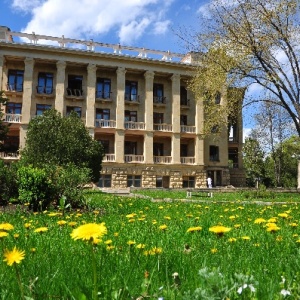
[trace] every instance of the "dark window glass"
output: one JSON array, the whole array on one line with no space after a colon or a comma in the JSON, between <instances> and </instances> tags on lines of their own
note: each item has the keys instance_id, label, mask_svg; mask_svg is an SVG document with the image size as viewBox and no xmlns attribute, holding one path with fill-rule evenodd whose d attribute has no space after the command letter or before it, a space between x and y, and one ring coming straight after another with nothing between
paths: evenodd
<instances>
[{"instance_id":1,"label":"dark window glass","mask_svg":"<svg viewBox=\"0 0 300 300\"><path fill-rule=\"evenodd\" d=\"M127 175L127 187L141 187L141 175Z\"/></svg>"},{"instance_id":2,"label":"dark window glass","mask_svg":"<svg viewBox=\"0 0 300 300\"><path fill-rule=\"evenodd\" d=\"M210 146L209 153L210 161L219 161L219 147L217 146Z\"/></svg>"},{"instance_id":3,"label":"dark window glass","mask_svg":"<svg viewBox=\"0 0 300 300\"><path fill-rule=\"evenodd\" d=\"M195 186L195 177L193 176L184 176L183 179L183 188L194 188Z\"/></svg>"},{"instance_id":4,"label":"dark window glass","mask_svg":"<svg viewBox=\"0 0 300 300\"><path fill-rule=\"evenodd\" d=\"M51 109L51 105L43 104L37 104L36 107L36 115L41 115L45 112L44 111Z\"/></svg>"},{"instance_id":5,"label":"dark window glass","mask_svg":"<svg viewBox=\"0 0 300 300\"><path fill-rule=\"evenodd\" d=\"M154 143L153 146L153 155L156 156L163 156L164 154L164 144L162 143Z\"/></svg>"},{"instance_id":6,"label":"dark window glass","mask_svg":"<svg viewBox=\"0 0 300 300\"><path fill-rule=\"evenodd\" d=\"M11 91L22 92L23 90L24 71L22 70L9 70L8 75L8 90Z\"/></svg>"},{"instance_id":7,"label":"dark window glass","mask_svg":"<svg viewBox=\"0 0 300 300\"><path fill-rule=\"evenodd\" d=\"M180 147L180 157L187 157L188 155L188 145L186 144L181 144Z\"/></svg>"},{"instance_id":8,"label":"dark window glass","mask_svg":"<svg viewBox=\"0 0 300 300\"><path fill-rule=\"evenodd\" d=\"M82 96L83 94L82 85L83 77L78 75L69 75L68 78L68 83L67 94L73 96Z\"/></svg>"},{"instance_id":9,"label":"dark window glass","mask_svg":"<svg viewBox=\"0 0 300 300\"><path fill-rule=\"evenodd\" d=\"M183 86L181 86L180 89L180 105L188 105L187 92L186 88Z\"/></svg>"},{"instance_id":10,"label":"dark window glass","mask_svg":"<svg viewBox=\"0 0 300 300\"><path fill-rule=\"evenodd\" d=\"M137 122L137 111L133 111L125 110L125 123L126 121L129 122L127 121Z\"/></svg>"},{"instance_id":11,"label":"dark window glass","mask_svg":"<svg viewBox=\"0 0 300 300\"><path fill-rule=\"evenodd\" d=\"M128 101L138 101L138 83L134 81L130 81L126 80L125 85L125 100Z\"/></svg>"},{"instance_id":12,"label":"dark window glass","mask_svg":"<svg viewBox=\"0 0 300 300\"><path fill-rule=\"evenodd\" d=\"M104 120L110 120L110 109L101 109L97 108L96 111L96 119L99 120L99 119Z\"/></svg>"},{"instance_id":13,"label":"dark window glass","mask_svg":"<svg viewBox=\"0 0 300 300\"><path fill-rule=\"evenodd\" d=\"M111 98L111 81L110 79L102 78L97 78L96 91L96 98L109 99Z\"/></svg>"},{"instance_id":14,"label":"dark window glass","mask_svg":"<svg viewBox=\"0 0 300 300\"><path fill-rule=\"evenodd\" d=\"M165 114L161 113L154 112L153 115L153 123L156 124L160 124L164 123L164 115Z\"/></svg>"},{"instance_id":15,"label":"dark window glass","mask_svg":"<svg viewBox=\"0 0 300 300\"><path fill-rule=\"evenodd\" d=\"M17 103L9 102L8 104L7 102L6 109L6 113L11 114L21 114L22 112L22 105L21 103Z\"/></svg>"},{"instance_id":16,"label":"dark window glass","mask_svg":"<svg viewBox=\"0 0 300 300\"><path fill-rule=\"evenodd\" d=\"M109 150L109 140L100 140L99 142L101 143L105 154L110 153Z\"/></svg>"},{"instance_id":17,"label":"dark window glass","mask_svg":"<svg viewBox=\"0 0 300 300\"><path fill-rule=\"evenodd\" d=\"M137 142L125 141L125 145L124 154L127 155L137 155Z\"/></svg>"},{"instance_id":18,"label":"dark window glass","mask_svg":"<svg viewBox=\"0 0 300 300\"><path fill-rule=\"evenodd\" d=\"M153 88L153 97L154 103L165 103L164 90L164 88L162 84L160 84L154 83Z\"/></svg>"},{"instance_id":19,"label":"dark window glass","mask_svg":"<svg viewBox=\"0 0 300 300\"><path fill-rule=\"evenodd\" d=\"M38 76L38 80L37 93L40 94L52 94L53 92L53 75L52 73L48 73L40 72Z\"/></svg>"},{"instance_id":20,"label":"dark window glass","mask_svg":"<svg viewBox=\"0 0 300 300\"><path fill-rule=\"evenodd\" d=\"M67 116L73 111L77 113L80 118L81 116L81 114L82 108L80 107L67 106Z\"/></svg>"},{"instance_id":21,"label":"dark window glass","mask_svg":"<svg viewBox=\"0 0 300 300\"><path fill-rule=\"evenodd\" d=\"M100 179L99 180L98 186L101 187L111 187L111 175L101 175Z\"/></svg>"},{"instance_id":22,"label":"dark window glass","mask_svg":"<svg viewBox=\"0 0 300 300\"><path fill-rule=\"evenodd\" d=\"M180 125L187 125L187 115L180 115Z\"/></svg>"}]
</instances>

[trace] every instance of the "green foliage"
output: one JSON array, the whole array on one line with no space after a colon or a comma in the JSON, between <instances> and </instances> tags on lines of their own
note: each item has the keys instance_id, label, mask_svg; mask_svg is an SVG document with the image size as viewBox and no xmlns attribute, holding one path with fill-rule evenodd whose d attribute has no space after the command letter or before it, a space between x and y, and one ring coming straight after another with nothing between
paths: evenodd
<instances>
[{"instance_id":1,"label":"green foliage","mask_svg":"<svg viewBox=\"0 0 300 300\"><path fill-rule=\"evenodd\" d=\"M4 91L0 91L0 151L2 148L2 141L5 140L6 137L8 132L9 126L5 124L4 125L3 118L2 106L7 104L8 99L6 97L4 93Z\"/></svg>"},{"instance_id":2,"label":"green foliage","mask_svg":"<svg viewBox=\"0 0 300 300\"><path fill-rule=\"evenodd\" d=\"M31 208L35 211L40 210L44 210L50 203L52 199L53 193L51 177L49 177L47 170L31 166L21 166L18 170L19 195L19 200L23 203L29 203Z\"/></svg>"},{"instance_id":3,"label":"green foliage","mask_svg":"<svg viewBox=\"0 0 300 300\"><path fill-rule=\"evenodd\" d=\"M16 176L17 172L17 164L13 163L6 165L1 159L0 161L0 203L7 204L9 200L13 198L17 198L18 193L18 189Z\"/></svg>"},{"instance_id":4,"label":"green foliage","mask_svg":"<svg viewBox=\"0 0 300 300\"><path fill-rule=\"evenodd\" d=\"M91 180L95 182L99 181L103 152L102 145L93 139L89 134L83 123L76 113L71 113L68 117L63 117L56 111L52 109L45 112L42 116L37 116L31 120L28 126L27 136L25 148L21 151L21 158L22 164L42 167L46 164L64 166L71 163L79 167L85 167L91 170Z\"/></svg>"}]
</instances>

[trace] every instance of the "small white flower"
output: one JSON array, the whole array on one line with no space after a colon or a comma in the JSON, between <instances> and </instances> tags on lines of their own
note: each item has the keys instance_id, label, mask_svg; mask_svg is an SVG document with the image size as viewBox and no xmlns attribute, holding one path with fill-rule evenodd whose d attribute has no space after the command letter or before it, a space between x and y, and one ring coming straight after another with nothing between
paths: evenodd
<instances>
[{"instance_id":1,"label":"small white flower","mask_svg":"<svg viewBox=\"0 0 300 300\"><path fill-rule=\"evenodd\" d=\"M242 286L240 287L239 288L237 291L238 294L241 294L243 290L243 287Z\"/></svg>"},{"instance_id":2,"label":"small white flower","mask_svg":"<svg viewBox=\"0 0 300 300\"><path fill-rule=\"evenodd\" d=\"M249 287L251 291L251 292L255 292L256 290L252 284L250 284Z\"/></svg>"},{"instance_id":3,"label":"small white flower","mask_svg":"<svg viewBox=\"0 0 300 300\"><path fill-rule=\"evenodd\" d=\"M286 296L291 295L290 291L283 289L282 289L280 293L284 296Z\"/></svg>"},{"instance_id":4,"label":"small white flower","mask_svg":"<svg viewBox=\"0 0 300 300\"><path fill-rule=\"evenodd\" d=\"M249 288L251 292L255 292L256 290L252 284L243 284L237 291L238 294L241 294L243 290L247 288L247 287Z\"/></svg>"}]
</instances>

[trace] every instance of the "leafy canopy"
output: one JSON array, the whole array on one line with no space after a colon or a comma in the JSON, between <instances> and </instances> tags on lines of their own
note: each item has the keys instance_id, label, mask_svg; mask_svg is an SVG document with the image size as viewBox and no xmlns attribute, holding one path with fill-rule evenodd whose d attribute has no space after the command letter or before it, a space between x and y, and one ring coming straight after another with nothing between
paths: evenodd
<instances>
[{"instance_id":1,"label":"leafy canopy","mask_svg":"<svg viewBox=\"0 0 300 300\"><path fill-rule=\"evenodd\" d=\"M5 95L3 91L0 91L0 151L3 145L2 143L5 139L7 135L9 129L8 125L4 124L3 119L3 115L4 115L2 110L3 106L5 106L6 105L8 100Z\"/></svg>"},{"instance_id":2,"label":"leafy canopy","mask_svg":"<svg viewBox=\"0 0 300 300\"><path fill-rule=\"evenodd\" d=\"M46 164L65 166L71 163L79 167L85 167L90 169L92 174L92 181L96 182L99 180L103 153L103 149L101 144L93 139L89 134L83 123L76 113L72 113L66 117L62 117L55 109L45 111L43 115L35 117L29 122L25 147L21 152L21 163L27 165L31 165L35 167L42 167Z\"/></svg>"}]
</instances>

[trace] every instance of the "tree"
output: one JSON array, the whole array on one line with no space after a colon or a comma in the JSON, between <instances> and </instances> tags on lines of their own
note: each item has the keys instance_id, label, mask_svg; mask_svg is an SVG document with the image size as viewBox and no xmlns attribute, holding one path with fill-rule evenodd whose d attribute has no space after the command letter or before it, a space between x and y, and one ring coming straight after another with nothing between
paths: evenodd
<instances>
[{"instance_id":1,"label":"tree","mask_svg":"<svg viewBox=\"0 0 300 300\"><path fill-rule=\"evenodd\" d=\"M4 106L6 105L8 100L5 95L3 91L0 91L0 150L1 150L3 146L3 142L5 139L7 135L9 129L8 125L4 124L3 119L3 115L2 106Z\"/></svg>"},{"instance_id":2,"label":"tree","mask_svg":"<svg viewBox=\"0 0 300 300\"><path fill-rule=\"evenodd\" d=\"M299 0L238 0L232 1L212 0L210 4L209 17L204 17L202 26L203 30L192 37L196 44L185 38L194 51L198 53L199 70L191 85L194 92L200 97L208 96L212 99L219 92L225 91L232 87L238 87L249 88L253 83L264 91L262 98L250 97L244 101L244 105L249 105L259 101L266 101L273 105L282 107L286 110L295 126L298 135L300 136L300 77L299 54L300 46L299 42L300 30L299 23L300 9ZM209 114L214 117L214 122L226 122L226 116L235 109L236 98L227 98L226 107L222 108L221 117L216 117L214 113ZM206 105L206 110L211 111L216 110L215 106Z\"/></svg>"},{"instance_id":3,"label":"tree","mask_svg":"<svg viewBox=\"0 0 300 300\"><path fill-rule=\"evenodd\" d=\"M42 115L34 118L29 122L25 147L21 152L21 164L26 165L31 165L34 167L43 167L46 165L67 166L71 163L78 167L86 168L90 169L92 174L91 179L94 182L98 182L100 175L103 153L103 149L101 144L93 139L89 134L83 123L76 113L71 113L68 117L63 117L56 111L52 109L47 111Z\"/></svg>"}]
</instances>

